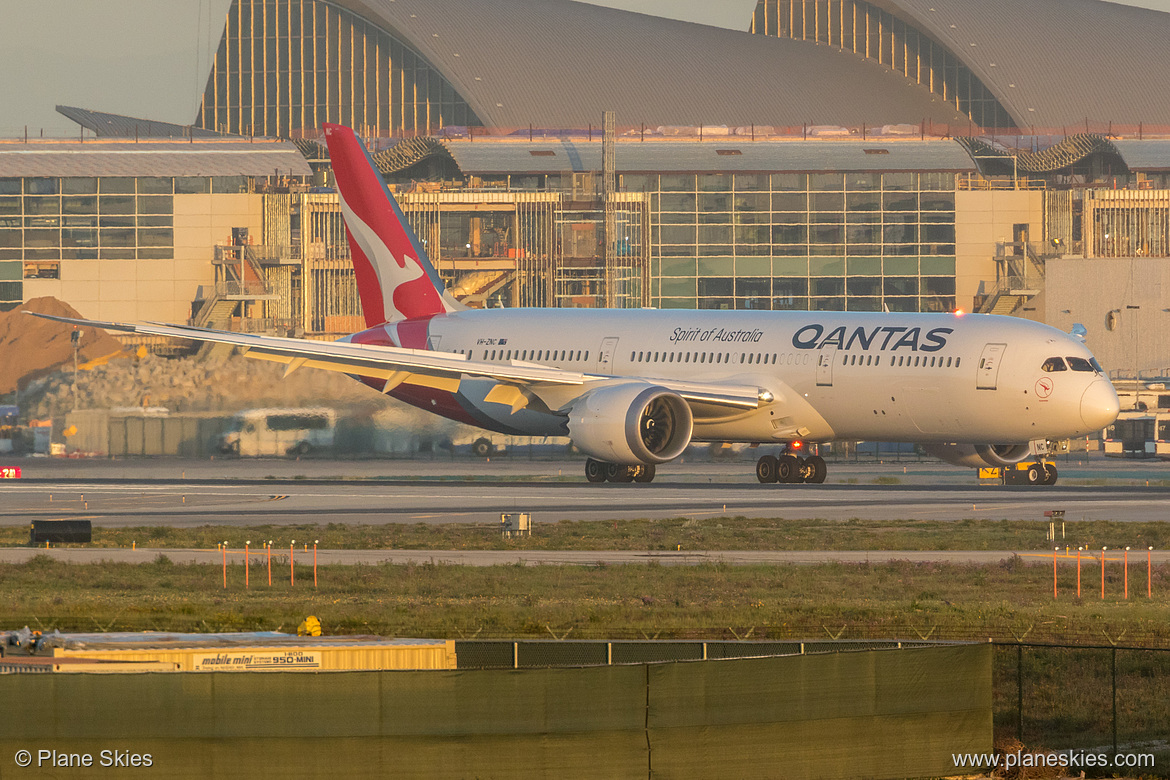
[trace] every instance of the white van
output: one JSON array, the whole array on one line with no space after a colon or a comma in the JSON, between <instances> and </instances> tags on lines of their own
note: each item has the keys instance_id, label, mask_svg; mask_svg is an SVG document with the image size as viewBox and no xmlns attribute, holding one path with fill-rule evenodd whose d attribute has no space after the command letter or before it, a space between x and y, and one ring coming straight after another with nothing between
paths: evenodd
<instances>
[{"instance_id":1,"label":"white van","mask_svg":"<svg viewBox=\"0 0 1170 780\"><path fill-rule=\"evenodd\" d=\"M244 456L301 455L333 446L336 426L336 412L327 408L303 408L299 409L257 409L241 411L234 416L231 424L221 439L220 448L222 452Z\"/></svg>"}]
</instances>

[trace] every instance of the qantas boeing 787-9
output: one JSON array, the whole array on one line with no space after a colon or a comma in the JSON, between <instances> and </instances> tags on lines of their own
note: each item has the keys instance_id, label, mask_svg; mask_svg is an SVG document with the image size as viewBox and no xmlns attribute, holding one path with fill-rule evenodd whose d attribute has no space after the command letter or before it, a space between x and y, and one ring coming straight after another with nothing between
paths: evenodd
<instances>
[{"instance_id":1,"label":"qantas boeing 787-9","mask_svg":"<svg viewBox=\"0 0 1170 780\"><path fill-rule=\"evenodd\" d=\"M348 373L378 391L425 410L481 428L514 435L566 436L589 457L584 468L589 482L650 482L657 466L678 457L691 442L742 442L776 447L756 462L761 482L824 482L827 467L806 445L840 439L919 443L947 461L965 465L1009 466L1042 451L1041 442L1096 432L1114 421L1120 407L1115 390L1081 339L1028 320L990 315L764 311L523 309L468 310L449 295L354 131L330 123L323 126L338 187L367 329L332 343L156 324L85 323L107 329L232 344L251 357L286 364L286 372L312 368ZM1055 468L1045 463L1033 480L1055 482Z\"/></svg>"}]
</instances>

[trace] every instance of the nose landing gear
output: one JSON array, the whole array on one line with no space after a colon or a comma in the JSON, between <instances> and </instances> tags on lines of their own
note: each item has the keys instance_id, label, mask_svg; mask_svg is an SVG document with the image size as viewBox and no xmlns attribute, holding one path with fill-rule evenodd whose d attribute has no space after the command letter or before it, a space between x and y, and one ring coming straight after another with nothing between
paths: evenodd
<instances>
[{"instance_id":1,"label":"nose landing gear","mask_svg":"<svg viewBox=\"0 0 1170 780\"><path fill-rule=\"evenodd\" d=\"M805 483L819 484L825 481L827 474L827 464L818 454L806 455L809 447L803 442L792 442L785 449L780 456L764 455L757 461L756 474L758 481L762 483L782 483L786 484Z\"/></svg>"}]
</instances>

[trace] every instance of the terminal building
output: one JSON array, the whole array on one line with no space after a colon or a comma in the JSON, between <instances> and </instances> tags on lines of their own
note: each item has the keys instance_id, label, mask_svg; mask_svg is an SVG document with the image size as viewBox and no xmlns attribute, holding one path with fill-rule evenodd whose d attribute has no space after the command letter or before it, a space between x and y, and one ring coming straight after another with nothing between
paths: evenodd
<instances>
[{"instance_id":1,"label":"terminal building","mask_svg":"<svg viewBox=\"0 0 1170 780\"><path fill-rule=\"evenodd\" d=\"M1012 313L1114 335L1121 351L1138 310L1157 319L1150 286L1122 285L1106 304L1081 291L1138 263L1156 277L1170 248L1170 97L1142 88L1132 69L1156 75L1170 67L1137 42L1170 36L1170 14L1086 0L1043 1L1022 10L991 0L973 2L762 0L740 33L561 0L435 3L431 0L234 0L197 116L188 127L61 107L97 140L0 144L0 307L52 293L99 319L155 319L328 337L362 327L338 204L318 128L327 120L358 128L437 267L457 296L472 306L578 306L909 311L977 310ZM1062 47L1028 48L1019 14L1041 15ZM1112 355L1095 346L1107 366L1141 371L1165 364L1161 353ZM1125 47L1101 49L1101 36L1130 40ZM149 164L119 168L138 148ZM1119 52L1085 65L1087 50ZM73 213L89 197L96 212Z\"/></svg>"}]
</instances>

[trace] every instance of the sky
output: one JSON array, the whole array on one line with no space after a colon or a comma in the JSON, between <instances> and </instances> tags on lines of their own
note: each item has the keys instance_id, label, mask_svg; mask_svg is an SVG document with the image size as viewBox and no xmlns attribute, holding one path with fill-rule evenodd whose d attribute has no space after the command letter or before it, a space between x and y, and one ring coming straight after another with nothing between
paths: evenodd
<instances>
[{"instance_id":1,"label":"sky","mask_svg":"<svg viewBox=\"0 0 1170 780\"><path fill-rule=\"evenodd\" d=\"M77 125L54 111L58 104L183 124L194 120L231 0L0 0L0 74L0 137L20 137L27 129L29 136L70 137L79 133ZM746 31L757 0L593 0L594 4ZM1128 3L1170 12L1170 0L1133 0Z\"/></svg>"}]
</instances>

